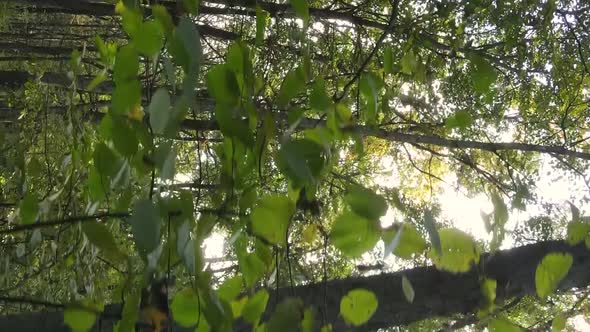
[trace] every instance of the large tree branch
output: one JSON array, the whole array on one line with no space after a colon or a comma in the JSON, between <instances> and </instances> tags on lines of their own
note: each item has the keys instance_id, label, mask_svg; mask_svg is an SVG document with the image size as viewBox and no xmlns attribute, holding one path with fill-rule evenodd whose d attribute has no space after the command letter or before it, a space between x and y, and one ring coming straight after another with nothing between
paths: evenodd
<instances>
[{"instance_id":1,"label":"large tree branch","mask_svg":"<svg viewBox=\"0 0 590 332\"><path fill-rule=\"evenodd\" d=\"M391 141L416 144L427 144L455 149L474 149L488 151L492 152L505 150L509 150L527 152L536 152L548 154L553 154L572 157L586 160L590 160L590 153L568 149L563 146L553 146L522 143L511 142L505 143L498 143L453 139L449 139L432 135L426 135L410 134L380 129L376 129L366 126L358 126L353 129L365 136L373 136Z\"/></svg>"},{"instance_id":2,"label":"large tree branch","mask_svg":"<svg viewBox=\"0 0 590 332\"><path fill-rule=\"evenodd\" d=\"M500 143L453 139L432 135L411 134L381 129L369 126L358 125L345 129L367 137L375 137L394 142L417 144L426 144L454 149L474 149L493 152L505 150L528 152L534 152L572 157L585 160L590 160L590 152L572 150L562 146L554 146L512 142ZM0 71L0 85L17 86L33 78L30 74L23 72ZM181 124L182 129L201 131L219 130L218 124L213 120L207 120L185 119ZM70 80L65 75L53 73L45 73L41 79L45 84L61 86L67 86ZM198 108L210 115L215 106L213 101L205 96L199 96ZM313 128L318 125L325 125L325 121L308 118L303 118L299 125L303 129ZM286 113L275 113L275 118L279 123L279 127L288 128ZM107 91L112 89L110 82L102 82L97 91ZM91 78L87 77L79 77L78 86L84 87ZM92 118L96 121L100 121L105 113L92 112Z\"/></svg>"},{"instance_id":3,"label":"large tree branch","mask_svg":"<svg viewBox=\"0 0 590 332\"><path fill-rule=\"evenodd\" d=\"M548 241L483 255L478 268L474 268L470 272L455 274L438 270L432 266L409 269L397 272L365 277L349 278L294 287L295 295L303 300L305 304L322 311L327 323L332 323L335 331L344 331L346 326L339 315L340 299L352 289L362 288L375 292L379 303L377 310L362 330L371 330L408 324L430 318L472 313L485 302L480 286L481 277L491 278L497 281L497 300L498 304L514 299L535 294L535 273L537 265L546 254L554 252L570 253L573 258L573 264L568 274L560 283L558 289L563 290L587 287L590 282L590 253L583 243L574 247L562 241ZM25 332L42 330L48 332L57 332L68 331L63 324L62 311L52 312L29 313L0 317L0 330L5 331L17 330ZM100 319L104 332L118 317L118 305L108 306ZM412 284L415 292L414 302L407 303L401 285L401 276L406 276ZM273 290L269 290L271 297L267 303L273 304L278 297L282 298L291 291L285 289L279 289L278 293ZM251 331L247 325L237 322L236 331ZM267 319L273 309L270 304L265 315ZM324 289L328 290L324 299Z\"/></svg>"},{"instance_id":4,"label":"large tree branch","mask_svg":"<svg viewBox=\"0 0 590 332\"><path fill-rule=\"evenodd\" d=\"M572 150L562 146L554 146L512 142L502 143L485 142L477 141L454 139L431 135L411 134L379 129L370 126L359 125L347 128L349 131L358 133L365 137L374 137L379 138L393 142L417 144L426 144L454 149L474 149L493 152L497 151L508 150L526 152L534 152L572 157L585 160L590 160L590 153L581 151ZM212 120L188 120L182 121L182 128L201 131L206 130L218 130L219 128L216 122ZM318 125L324 125L324 121L308 118L303 118L300 124L300 129L307 129L312 128ZM287 117L281 113L274 118L279 122L279 126L287 123Z\"/></svg>"},{"instance_id":5,"label":"large tree branch","mask_svg":"<svg viewBox=\"0 0 590 332\"><path fill-rule=\"evenodd\" d=\"M432 266L415 268L393 273L372 276L329 281L326 285L319 283L296 287L295 292L296 296L302 298L306 304L317 307L325 302L328 308L317 308L324 310L328 322L334 324L334 331L345 331L345 325L339 316L340 299L352 289L361 288L370 290L377 295L379 303L377 311L362 330L375 330L388 327L403 325L435 317L447 317L457 314L470 314L486 301L480 290L480 281L483 276L497 280L497 299L499 303L512 299L535 294L535 273L537 265L546 254L553 252L570 253L573 257L573 264L568 274L559 285L560 290L585 287L590 283L590 253L583 243L574 247L562 241L548 241L483 255L479 268L466 273L454 274L438 270ZM415 291L415 298L411 304L406 301L401 285L401 276L406 276L412 284ZM327 298L324 300L324 286L327 290ZM274 303L274 292L268 303ZM278 294L288 294L288 290L283 290Z\"/></svg>"}]
</instances>

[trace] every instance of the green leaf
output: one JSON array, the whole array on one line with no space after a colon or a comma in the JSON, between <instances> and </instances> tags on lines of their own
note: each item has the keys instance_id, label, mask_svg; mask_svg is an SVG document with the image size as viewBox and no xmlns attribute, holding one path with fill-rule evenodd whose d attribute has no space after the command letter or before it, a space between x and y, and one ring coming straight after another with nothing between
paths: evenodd
<instances>
[{"instance_id":1,"label":"green leaf","mask_svg":"<svg viewBox=\"0 0 590 332\"><path fill-rule=\"evenodd\" d=\"M320 332L331 332L333 331L332 326L331 324L327 324L329 325L322 326L322 329L321 327Z\"/></svg>"},{"instance_id":2,"label":"green leaf","mask_svg":"<svg viewBox=\"0 0 590 332\"><path fill-rule=\"evenodd\" d=\"M253 76L250 51L248 46L242 42L235 42L230 45L226 55L226 64L235 74L239 87L238 92L247 99L252 94L253 84Z\"/></svg>"},{"instance_id":3,"label":"green leaf","mask_svg":"<svg viewBox=\"0 0 590 332\"><path fill-rule=\"evenodd\" d=\"M252 253L244 254L246 253L238 253L238 260L239 266L245 281L247 287L253 287L256 283L264 274L266 270L266 266L262 260L256 254Z\"/></svg>"},{"instance_id":4,"label":"green leaf","mask_svg":"<svg viewBox=\"0 0 590 332\"><path fill-rule=\"evenodd\" d=\"M175 38L173 38L181 44L184 51L184 55L187 57L182 64L186 74L195 76L198 74L199 66L201 61L202 53L201 39L195 24L190 18L183 16L180 20L174 34ZM190 88L194 88L194 86Z\"/></svg>"},{"instance_id":5,"label":"green leaf","mask_svg":"<svg viewBox=\"0 0 590 332\"><path fill-rule=\"evenodd\" d=\"M38 177L43 175L44 165L42 165L38 158L34 157L31 157L26 166L26 172L27 176L34 177Z\"/></svg>"},{"instance_id":6,"label":"green leaf","mask_svg":"<svg viewBox=\"0 0 590 332\"><path fill-rule=\"evenodd\" d=\"M133 38L137 34L141 33L142 15L138 10L138 5L128 3L131 1L125 1L116 6L116 12L120 13L122 17L122 25L124 30L129 36Z\"/></svg>"},{"instance_id":7,"label":"green leaf","mask_svg":"<svg viewBox=\"0 0 590 332\"><path fill-rule=\"evenodd\" d=\"M258 239L256 239L255 244L255 250L254 252L261 260L267 267L271 266L275 258L275 256L271 249L271 247L262 241Z\"/></svg>"},{"instance_id":8,"label":"green leaf","mask_svg":"<svg viewBox=\"0 0 590 332\"><path fill-rule=\"evenodd\" d=\"M374 220L369 220L357 215L352 212L345 212L336 218L332 227L330 235L330 239L332 244L341 251L344 255L352 257L357 257L361 255L365 252L373 248L379 239L379 228L378 221Z\"/></svg>"},{"instance_id":9,"label":"green leaf","mask_svg":"<svg viewBox=\"0 0 590 332\"><path fill-rule=\"evenodd\" d=\"M564 330L566 326L566 317L563 313L559 313L553 318L552 323L552 327L551 331L554 332L559 332Z\"/></svg>"},{"instance_id":10,"label":"green leaf","mask_svg":"<svg viewBox=\"0 0 590 332\"><path fill-rule=\"evenodd\" d=\"M298 68L291 70L285 77L281 85L276 101L278 108L285 108L291 100L305 89L306 83L306 75L303 67L298 67ZM296 0L299 1L306 1L304 0Z\"/></svg>"},{"instance_id":11,"label":"green leaf","mask_svg":"<svg viewBox=\"0 0 590 332\"><path fill-rule=\"evenodd\" d=\"M275 331L280 332L302 332L302 319L304 315L305 308L301 299L293 298L288 298L279 303L279 304L271 316L270 320L267 322L266 329L267 332Z\"/></svg>"},{"instance_id":12,"label":"green leaf","mask_svg":"<svg viewBox=\"0 0 590 332\"><path fill-rule=\"evenodd\" d=\"M385 73L393 73L393 63L394 65L393 56L393 52L391 47L385 47L384 52L383 69Z\"/></svg>"},{"instance_id":13,"label":"green leaf","mask_svg":"<svg viewBox=\"0 0 590 332\"><path fill-rule=\"evenodd\" d=\"M74 332L85 332L90 330L96 321L97 315L93 313L84 310L78 309L68 308L64 310L64 321L67 326Z\"/></svg>"},{"instance_id":14,"label":"green leaf","mask_svg":"<svg viewBox=\"0 0 590 332\"><path fill-rule=\"evenodd\" d=\"M196 26L188 17L183 15L177 27L168 41L167 49L172 56L176 64L180 65L183 69L185 75L182 88L183 92L181 100L192 101L195 97L199 73L202 51L200 39Z\"/></svg>"},{"instance_id":15,"label":"green leaf","mask_svg":"<svg viewBox=\"0 0 590 332\"><path fill-rule=\"evenodd\" d=\"M257 325L261 318L261 317L265 310L269 297L268 291L261 289L252 296L245 305L242 310L242 315L244 318L255 326Z\"/></svg>"},{"instance_id":16,"label":"green leaf","mask_svg":"<svg viewBox=\"0 0 590 332\"><path fill-rule=\"evenodd\" d=\"M187 268L188 272L192 275L194 275L197 269L196 263L196 259L195 252L196 254L195 241L190 238L190 229L189 222L186 221L180 225L177 231L177 238L176 247L177 253L182 259L184 264Z\"/></svg>"},{"instance_id":17,"label":"green leaf","mask_svg":"<svg viewBox=\"0 0 590 332\"><path fill-rule=\"evenodd\" d=\"M156 149L154 156L154 160L158 168L160 177L163 180L170 180L174 178L175 172L175 164L177 152L176 147L172 146L172 141L167 141L160 144Z\"/></svg>"},{"instance_id":18,"label":"green leaf","mask_svg":"<svg viewBox=\"0 0 590 332\"><path fill-rule=\"evenodd\" d=\"M175 88L176 84L176 69L169 57L164 57L163 62L167 81L172 85L173 89Z\"/></svg>"},{"instance_id":19,"label":"green leaf","mask_svg":"<svg viewBox=\"0 0 590 332\"><path fill-rule=\"evenodd\" d=\"M417 65L417 60L416 56L412 50L409 50L400 60L401 72L407 75L410 75L416 71Z\"/></svg>"},{"instance_id":20,"label":"green leaf","mask_svg":"<svg viewBox=\"0 0 590 332\"><path fill-rule=\"evenodd\" d=\"M122 156L129 157L133 156L137 152L139 143L138 139L132 127L128 124L126 119L119 116L112 116L112 138L113 144L115 148Z\"/></svg>"},{"instance_id":21,"label":"green leaf","mask_svg":"<svg viewBox=\"0 0 590 332\"><path fill-rule=\"evenodd\" d=\"M492 65L484 58L476 54L472 54L470 58L471 62L471 79L474 87L476 91L483 94L489 92L491 85L496 81L497 75L496 71Z\"/></svg>"},{"instance_id":22,"label":"green leaf","mask_svg":"<svg viewBox=\"0 0 590 332\"><path fill-rule=\"evenodd\" d=\"M291 5L293 8L295 12L296 16L302 19L305 27L308 25L310 16L309 13L309 5L308 0L290 0Z\"/></svg>"},{"instance_id":23,"label":"green leaf","mask_svg":"<svg viewBox=\"0 0 590 332\"><path fill-rule=\"evenodd\" d=\"M34 229L32 233L29 242L29 249L32 250L36 249L37 247L43 239L43 237L40 229Z\"/></svg>"},{"instance_id":24,"label":"green leaf","mask_svg":"<svg viewBox=\"0 0 590 332\"><path fill-rule=\"evenodd\" d=\"M365 289L354 289L347 293L347 295L343 296L340 303L340 313L346 322L355 326L360 326L367 322L374 314L378 306L378 299L374 293Z\"/></svg>"},{"instance_id":25,"label":"green leaf","mask_svg":"<svg viewBox=\"0 0 590 332\"><path fill-rule=\"evenodd\" d=\"M468 112L463 110L459 110L452 115L448 118L446 119L445 124L447 128L451 129L453 128L457 128L463 130L471 126L473 122L472 115Z\"/></svg>"},{"instance_id":26,"label":"green leaf","mask_svg":"<svg viewBox=\"0 0 590 332\"><path fill-rule=\"evenodd\" d=\"M130 218L129 221L132 227L132 231L138 250L143 254L151 253L160 244L160 217L159 212L153 202L150 200L143 199L138 201L134 204L133 213Z\"/></svg>"},{"instance_id":27,"label":"green leaf","mask_svg":"<svg viewBox=\"0 0 590 332\"><path fill-rule=\"evenodd\" d=\"M522 330L521 328L506 320L501 318L496 318L498 319L494 319L488 324L488 328L489 332L521 332Z\"/></svg>"},{"instance_id":28,"label":"green leaf","mask_svg":"<svg viewBox=\"0 0 590 332\"><path fill-rule=\"evenodd\" d=\"M317 331L316 320L316 310L315 310L310 307L306 309L305 308L303 319L301 322L301 332L312 332Z\"/></svg>"},{"instance_id":29,"label":"green leaf","mask_svg":"<svg viewBox=\"0 0 590 332\"><path fill-rule=\"evenodd\" d=\"M25 225L34 223L37 219L39 215L39 205L38 200L35 194L29 191L26 194L21 201L19 205L19 215L21 224Z\"/></svg>"},{"instance_id":30,"label":"green leaf","mask_svg":"<svg viewBox=\"0 0 590 332\"><path fill-rule=\"evenodd\" d=\"M114 64L117 52L117 48L116 44L112 43L105 43L100 36L95 36L95 42L101 58L102 63L108 68L111 68Z\"/></svg>"},{"instance_id":31,"label":"green leaf","mask_svg":"<svg viewBox=\"0 0 590 332\"><path fill-rule=\"evenodd\" d=\"M380 195L369 189L355 185L350 187L344 199L346 203L350 206L351 210L358 215L370 220L377 220L384 215L387 211L388 206L386 200Z\"/></svg>"},{"instance_id":32,"label":"green leaf","mask_svg":"<svg viewBox=\"0 0 590 332\"><path fill-rule=\"evenodd\" d=\"M556 290L560 282L567 274L573 263L573 258L571 254L565 253L548 253L538 265L536 269L535 277L536 291L539 298L543 299L545 298Z\"/></svg>"},{"instance_id":33,"label":"green leaf","mask_svg":"<svg viewBox=\"0 0 590 332\"><path fill-rule=\"evenodd\" d=\"M259 5L256 5L256 37L255 42L258 46L262 45L264 37L264 34L268 20L269 20L270 14L262 9Z\"/></svg>"},{"instance_id":34,"label":"green leaf","mask_svg":"<svg viewBox=\"0 0 590 332\"><path fill-rule=\"evenodd\" d=\"M254 209L251 214L252 228L253 232L259 235L271 243L281 246L285 244L287 230L293 213L295 208L288 196L273 195L264 197Z\"/></svg>"},{"instance_id":35,"label":"green leaf","mask_svg":"<svg viewBox=\"0 0 590 332\"><path fill-rule=\"evenodd\" d=\"M567 202L569 203L572 216L572 222L580 220L580 212L578 208L573 204L571 202Z\"/></svg>"},{"instance_id":36,"label":"green leaf","mask_svg":"<svg viewBox=\"0 0 590 332\"><path fill-rule=\"evenodd\" d=\"M238 275L231 278L225 280L221 285L217 291L217 294L220 299L230 302L236 298L240 294L242 290L242 286L244 281L242 276Z\"/></svg>"},{"instance_id":37,"label":"green leaf","mask_svg":"<svg viewBox=\"0 0 590 332\"><path fill-rule=\"evenodd\" d=\"M138 291L134 291L129 293L125 297L125 302L123 308L122 317L119 323L119 328L117 332L135 332L135 325L138 319L139 308L140 304L140 295Z\"/></svg>"},{"instance_id":38,"label":"green leaf","mask_svg":"<svg viewBox=\"0 0 590 332\"><path fill-rule=\"evenodd\" d=\"M507 206L503 200L498 194L494 192L492 195L492 201L494 208L494 222L498 225L504 226L508 220L508 210Z\"/></svg>"},{"instance_id":39,"label":"green leaf","mask_svg":"<svg viewBox=\"0 0 590 332\"><path fill-rule=\"evenodd\" d=\"M138 54L135 48L131 45L125 45L118 50L115 61L113 78L114 78L116 84L120 84L137 78L137 74L139 70L139 65Z\"/></svg>"},{"instance_id":40,"label":"green leaf","mask_svg":"<svg viewBox=\"0 0 590 332\"><path fill-rule=\"evenodd\" d=\"M440 255L436 250L431 250L430 255L434 263L437 268L449 271L455 273L469 271L472 265L479 262L480 250L471 236L459 230L458 229L441 229L439 232L441 247Z\"/></svg>"},{"instance_id":41,"label":"green leaf","mask_svg":"<svg viewBox=\"0 0 590 332\"><path fill-rule=\"evenodd\" d=\"M225 105L228 107L232 107L237 105L240 96L238 83L236 79L235 73L231 70L229 66L225 64L217 65L211 68L207 74L206 80L208 91L215 99L217 103Z\"/></svg>"},{"instance_id":42,"label":"green leaf","mask_svg":"<svg viewBox=\"0 0 590 332\"><path fill-rule=\"evenodd\" d=\"M103 82L107 79L107 74L106 76L105 72L100 72L102 73L97 74L93 80L88 84L87 89L88 91L92 91L97 87Z\"/></svg>"},{"instance_id":43,"label":"green leaf","mask_svg":"<svg viewBox=\"0 0 590 332\"><path fill-rule=\"evenodd\" d=\"M250 298L246 295L237 300L233 300L229 302L231 307L232 315L234 319L238 319L238 318L242 317L243 310L249 299Z\"/></svg>"},{"instance_id":44,"label":"green leaf","mask_svg":"<svg viewBox=\"0 0 590 332\"><path fill-rule=\"evenodd\" d=\"M115 114L126 114L130 113L130 110L134 109L140 105L141 93L141 87L140 82L136 79L132 80L128 80L117 84L113 93L111 100L111 111Z\"/></svg>"},{"instance_id":45,"label":"green leaf","mask_svg":"<svg viewBox=\"0 0 590 332\"><path fill-rule=\"evenodd\" d=\"M191 15L197 16L198 14L198 12L200 0L182 0L184 6Z\"/></svg>"},{"instance_id":46,"label":"green leaf","mask_svg":"<svg viewBox=\"0 0 590 332\"><path fill-rule=\"evenodd\" d=\"M381 113L385 115L385 116L389 116L391 114L391 110L389 97L388 95L384 95L381 101Z\"/></svg>"},{"instance_id":47,"label":"green leaf","mask_svg":"<svg viewBox=\"0 0 590 332\"><path fill-rule=\"evenodd\" d=\"M74 332L85 332L90 330L93 326L95 322L97 317L97 313L101 311L95 306L90 305L86 304L80 305L77 304L72 306L67 306L64 311L64 321L67 326ZM85 309L86 306L89 309ZM93 311L96 310L97 312Z\"/></svg>"},{"instance_id":48,"label":"green leaf","mask_svg":"<svg viewBox=\"0 0 590 332\"><path fill-rule=\"evenodd\" d=\"M198 290L198 297L200 300L200 308L202 311L201 317L205 317L207 324L205 325L210 325L210 329L199 328L198 331L230 331L228 324L230 324L231 315L230 308L227 304L220 302L210 288L211 277L209 273L203 273L196 279L196 293ZM198 316L198 311L196 311L192 314Z\"/></svg>"},{"instance_id":49,"label":"green leaf","mask_svg":"<svg viewBox=\"0 0 590 332\"><path fill-rule=\"evenodd\" d=\"M396 229L391 232L384 232L382 236L384 243L383 260L385 260L392 252L394 250L397 248L400 242L401 238L401 236L404 232L403 224L398 228ZM388 237L389 234L391 234L391 237Z\"/></svg>"},{"instance_id":50,"label":"green leaf","mask_svg":"<svg viewBox=\"0 0 590 332\"><path fill-rule=\"evenodd\" d=\"M324 167L324 152L322 146L308 139L296 139L283 144L280 148L277 161L279 169L296 184L300 186L314 183Z\"/></svg>"},{"instance_id":51,"label":"green leaf","mask_svg":"<svg viewBox=\"0 0 590 332\"><path fill-rule=\"evenodd\" d=\"M138 51L143 54L149 57L153 57L157 55L160 50L163 46L163 40L164 34L161 25L157 22L152 20L145 22L141 25L141 32L134 35L133 40Z\"/></svg>"},{"instance_id":52,"label":"green leaf","mask_svg":"<svg viewBox=\"0 0 590 332\"><path fill-rule=\"evenodd\" d=\"M315 110L319 112L325 112L329 110L332 106L332 102L331 98L327 95L325 87L325 83L322 78L318 78L314 84L312 90L310 97L310 107Z\"/></svg>"},{"instance_id":53,"label":"green leaf","mask_svg":"<svg viewBox=\"0 0 590 332\"><path fill-rule=\"evenodd\" d=\"M366 103L366 108L363 114L363 119L369 124L376 124L378 119L377 118L377 112L379 103L378 100L380 91L383 86L383 82L378 76L373 73L364 73L360 79L359 88L360 92L364 99Z\"/></svg>"},{"instance_id":54,"label":"green leaf","mask_svg":"<svg viewBox=\"0 0 590 332\"><path fill-rule=\"evenodd\" d=\"M495 302L496 296L497 281L495 279L485 278L484 279L481 284L481 290L488 303L492 304Z\"/></svg>"},{"instance_id":55,"label":"green leaf","mask_svg":"<svg viewBox=\"0 0 590 332\"><path fill-rule=\"evenodd\" d=\"M410 282L405 275L402 275L402 289L405 297L408 302L411 303L413 302L415 295L414 289L413 288Z\"/></svg>"},{"instance_id":56,"label":"green leaf","mask_svg":"<svg viewBox=\"0 0 590 332\"><path fill-rule=\"evenodd\" d=\"M193 289L189 288L185 288L175 294L170 307L174 319L181 327L190 327L194 326L198 322L199 316L199 300L198 295Z\"/></svg>"},{"instance_id":57,"label":"green leaf","mask_svg":"<svg viewBox=\"0 0 590 332\"><path fill-rule=\"evenodd\" d=\"M167 89L160 88L153 94L148 110L149 115L150 113L150 124L154 133L159 135L163 134L166 128L170 114L170 99Z\"/></svg>"},{"instance_id":58,"label":"green leaf","mask_svg":"<svg viewBox=\"0 0 590 332\"><path fill-rule=\"evenodd\" d=\"M195 328L194 332L208 332L212 331L212 330L208 322L203 315L202 315L198 325Z\"/></svg>"},{"instance_id":59,"label":"green leaf","mask_svg":"<svg viewBox=\"0 0 590 332\"><path fill-rule=\"evenodd\" d=\"M124 256L119 249L111 233L106 226L101 223L95 222L86 222L82 224L82 230L88 239L91 244L92 244L104 252L110 257L118 260L122 260Z\"/></svg>"},{"instance_id":60,"label":"green leaf","mask_svg":"<svg viewBox=\"0 0 590 332\"><path fill-rule=\"evenodd\" d=\"M403 230L400 236L399 242L392 252L397 256L406 259L411 259L416 254L421 254L427 248L427 244L421 235L413 225L409 223L405 223L403 226ZM394 239L398 232L398 229L393 229L384 231L382 237L385 244L390 243Z\"/></svg>"},{"instance_id":61,"label":"green leaf","mask_svg":"<svg viewBox=\"0 0 590 332\"><path fill-rule=\"evenodd\" d=\"M172 18L165 7L161 5L153 4L152 3L151 8L152 13L156 20L160 25L163 32L168 36L173 32L174 28L174 24Z\"/></svg>"},{"instance_id":62,"label":"green leaf","mask_svg":"<svg viewBox=\"0 0 590 332\"><path fill-rule=\"evenodd\" d=\"M249 189L244 191L241 196L239 202L239 209L241 213L243 213L247 210L252 208L254 204L257 200L257 192L255 188L251 188Z\"/></svg>"},{"instance_id":63,"label":"green leaf","mask_svg":"<svg viewBox=\"0 0 590 332\"><path fill-rule=\"evenodd\" d=\"M439 253L441 252L441 242L434 219L430 210L426 210L424 213L424 225L429 236L432 248Z\"/></svg>"},{"instance_id":64,"label":"green leaf","mask_svg":"<svg viewBox=\"0 0 590 332\"><path fill-rule=\"evenodd\" d=\"M110 177L116 174L119 170L119 166L117 162L118 158L114 152L105 144L101 142L96 145L93 153L93 157L94 165L99 174L106 177Z\"/></svg>"},{"instance_id":65,"label":"green leaf","mask_svg":"<svg viewBox=\"0 0 590 332\"><path fill-rule=\"evenodd\" d=\"M508 220L508 210L507 206L502 199L497 193L492 193L492 201L494 208L494 216L493 233L493 237L490 246L493 251L499 248L504 238L505 232L504 226Z\"/></svg>"},{"instance_id":66,"label":"green leaf","mask_svg":"<svg viewBox=\"0 0 590 332\"><path fill-rule=\"evenodd\" d=\"M239 109L226 105L218 103L215 109L215 117L222 133L229 138L236 138L246 147L252 147L254 144L254 139L251 131L243 117L240 113Z\"/></svg>"},{"instance_id":67,"label":"green leaf","mask_svg":"<svg viewBox=\"0 0 590 332\"><path fill-rule=\"evenodd\" d=\"M567 242L571 245L575 245L585 240L590 233L590 224L585 222L577 221L573 221L568 223L567 230Z\"/></svg>"}]
</instances>

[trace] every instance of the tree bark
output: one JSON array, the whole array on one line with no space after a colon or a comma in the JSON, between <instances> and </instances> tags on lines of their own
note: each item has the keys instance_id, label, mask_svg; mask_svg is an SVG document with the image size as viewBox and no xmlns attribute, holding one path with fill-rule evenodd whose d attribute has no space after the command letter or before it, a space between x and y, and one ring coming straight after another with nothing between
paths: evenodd
<instances>
[{"instance_id":1,"label":"tree bark","mask_svg":"<svg viewBox=\"0 0 590 332\"><path fill-rule=\"evenodd\" d=\"M496 151L509 150L535 152L560 155L572 157L586 160L590 160L590 152L572 150L562 146L552 146L521 143L510 142L506 143L497 143L450 139L432 135L424 135L408 134L404 133L371 128L366 126L359 127L355 130L365 136L372 136L391 141L419 144L427 144L445 147L452 149L474 149L488 151L492 152Z\"/></svg>"},{"instance_id":2,"label":"tree bark","mask_svg":"<svg viewBox=\"0 0 590 332\"><path fill-rule=\"evenodd\" d=\"M422 267L367 277L350 278L294 287L295 296L301 298L307 306L312 306L318 310L318 317L324 316L327 322L333 324L334 331L342 331L346 329L346 325L339 316L340 299L351 290L361 287L376 293L379 304L375 313L367 323L360 328L364 331L408 324L430 318L473 313L485 300L480 289L480 281L483 276L497 281L497 302L535 294L535 272L538 264L545 255L553 252L570 253L573 257L573 264L568 274L560 283L558 289L563 290L587 287L590 283L590 252L583 244L572 246L562 241L547 241L482 255L480 264L469 272L456 274L438 270L432 266ZM0 317L0 331L11 331L34 332L42 330L48 332L57 332L68 331L63 323L61 311L28 313ZM100 320L102 331L108 331L118 316L118 306L108 306ZM265 317L269 316L273 309L272 304L290 294L290 289L281 289L277 292L269 289L270 297ZM402 276L406 276L414 287L415 295L413 303L408 303L403 294L401 283ZM237 322L235 331L249 331L247 324Z\"/></svg>"},{"instance_id":3,"label":"tree bark","mask_svg":"<svg viewBox=\"0 0 590 332\"><path fill-rule=\"evenodd\" d=\"M393 142L405 143L426 144L453 149L473 149L493 152L496 151L508 150L526 152L534 152L567 156L585 160L590 160L590 153L568 149L562 146L553 146L532 144L511 142L505 143L499 143L452 139L431 135L413 134L403 133L374 128L369 126L358 125L346 129L358 133L365 137L374 137ZM182 122L182 128L192 130L217 130L220 128L214 120L193 120L187 119ZM326 124L324 121L310 118L303 118L298 127L305 130ZM275 120L279 123L278 128L286 128L287 118L285 113L275 114Z\"/></svg>"}]
</instances>

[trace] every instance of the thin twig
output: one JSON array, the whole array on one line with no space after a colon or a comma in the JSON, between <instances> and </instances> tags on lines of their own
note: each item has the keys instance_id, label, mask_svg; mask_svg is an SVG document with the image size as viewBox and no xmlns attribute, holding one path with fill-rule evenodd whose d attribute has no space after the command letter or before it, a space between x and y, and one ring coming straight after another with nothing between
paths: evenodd
<instances>
[{"instance_id":1,"label":"thin twig","mask_svg":"<svg viewBox=\"0 0 590 332\"><path fill-rule=\"evenodd\" d=\"M69 224L75 224L83 222L94 221L101 219L110 218L125 218L130 216L130 214L126 212L122 212L118 213L105 213L93 215L83 216L75 216L62 219L45 221L46 222L39 222L31 224L20 225L7 229L0 230L0 235L3 235L16 233L29 230L33 230L43 228L54 226Z\"/></svg>"},{"instance_id":2,"label":"thin twig","mask_svg":"<svg viewBox=\"0 0 590 332\"><path fill-rule=\"evenodd\" d=\"M387 36L393 31L395 19L397 15L398 11L399 4L400 0L393 0L392 7L392 12L387 27L380 36L372 50L358 69L352 79L348 81L344 87L341 95L334 98L334 101L337 102L341 101L346 95L354 82L358 80L384 41Z\"/></svg>"}]
</instances>

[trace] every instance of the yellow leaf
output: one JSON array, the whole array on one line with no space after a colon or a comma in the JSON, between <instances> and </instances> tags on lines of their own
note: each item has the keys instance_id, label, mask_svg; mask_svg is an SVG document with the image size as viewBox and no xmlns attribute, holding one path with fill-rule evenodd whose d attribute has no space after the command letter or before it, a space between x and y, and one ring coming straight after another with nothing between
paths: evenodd
<instances>
[{"instance_id":1,"label":"yellow leaf","mask_svg":"<svg viewBox=\"0 0 590 332\"><path fill-rule=\"evenodd\" d=\"M142 310L143 318L147 321L151 323L154 329L154 332L161 332L163 326L167 323L168 317L165 313L158 309L152 306L148 306Z\"/></svg>"},{"instance_id":2,"label":"yellow leaf","mask_svg":"<svg viewBox=\"0 0 590 332\"><path fill-rule=\"evenodd\" d=\"M139 122L143 120L145 113L142 106L138 104L129 111L128 116L131 119Z\"/></svg>"},{"instance_id":3,"label":"yellow leaf","mask_svg":"<svg viewBox=\"0 0 590 332\"><path fill-rule=\"evenodd\" d=\"M303 239L306 244L311 244L317 240L318 236L318 230L317 226L312 224L313 225L308 225L304 228L302 236L303 236Z\"/></svg>"}]
</instances>

